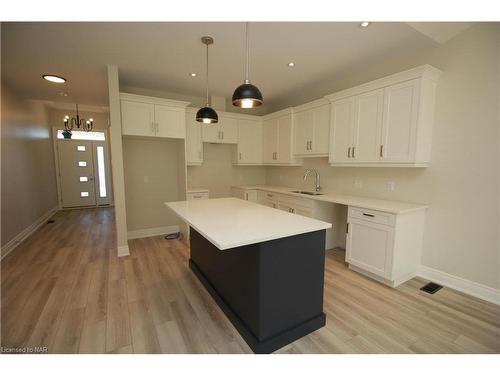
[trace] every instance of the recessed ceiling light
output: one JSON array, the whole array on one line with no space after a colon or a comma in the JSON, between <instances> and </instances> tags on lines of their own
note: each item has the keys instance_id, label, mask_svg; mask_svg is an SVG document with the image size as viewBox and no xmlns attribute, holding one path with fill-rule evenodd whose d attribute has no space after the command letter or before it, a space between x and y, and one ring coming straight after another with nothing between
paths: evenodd
<instances>
[{"instance_id":1,"label":"recessed ceiling light","mask_svg":"<svg viewBox=\"0 0 500 375\"><path fill-rule=\"evenodd\" d=\"M59 92L59 95L65 97L69 96L68 95L68 94L69 93L63 91Z\"/></svg>"},{"instance_id":2,"label":"recessed ceiling light","mask_svg":"<svg viewBox=\"0 0 500 375\"><path fill-rule=\"evenodd\" d=\"M288 67L294 67L295 65L295 63L294 62L290 62L286 65L288 65Z\"/></svg>"},{"instance_id":3,"label":"recessed ceiling light","mask_svg":"<svg viewBox=\"0 0 500 375\"><path fill-rule=\"evenodd\" d=\"M195 72L188 74L192 77L197 77L197 73L193 73Z\"/></svg>"},{"instance_id":4,"label":"recessed ceiling light","mask_svg":"<svg viewBox=\"0 0 500 375\"><path fill-rule=\"evenodd\" d=\"M48 81L55 83L65 83L66 81L66 79L62 77L54 75L43 75L42 78Z\"/></svg>"},{"instance_id":5,"label":"recessed ceiling light","mask_svg":"<svg viewBox=\"0 0 500 375\"><path fill-rule=\"evenodd\" d=\"M371 23L372 22L365 21L363 22L361 22L360 25L363 29L364 28L368 27Z\"/></svg>"}]
</instances>

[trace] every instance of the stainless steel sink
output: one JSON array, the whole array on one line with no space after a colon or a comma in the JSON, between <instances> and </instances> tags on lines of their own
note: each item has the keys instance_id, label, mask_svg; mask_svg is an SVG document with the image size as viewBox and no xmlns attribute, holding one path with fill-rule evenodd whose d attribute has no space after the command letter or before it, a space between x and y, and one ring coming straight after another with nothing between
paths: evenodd
<instances>
[{"instance_id":1,"label":"stainless steel sink","mask_svg":"<svg viewBox=\"0 0 500 375\"><path fill-rule=\"evenodd\" d=\"M315 195L313 196L320 195L324 195L324 193L315 192L305 191L293 191L291 192L296 193L310 195Z\"/></svg>"}]
</instances>

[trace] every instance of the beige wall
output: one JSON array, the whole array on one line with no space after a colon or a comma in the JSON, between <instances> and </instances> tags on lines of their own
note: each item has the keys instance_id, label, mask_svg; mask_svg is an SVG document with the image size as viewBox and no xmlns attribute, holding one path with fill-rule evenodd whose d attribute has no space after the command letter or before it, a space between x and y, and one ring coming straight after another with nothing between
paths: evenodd
<instances>
[{"instance_id":1,"label":"beige wall","mask_svg":"<svg viewBox=\"0 0 500 375\"><path fill-rule=\"evenodd\" d=\"M49 211L57 206L57 194L53 150L47 110L42 103L24 100L2 84L1 133L1 245L3 246Z\"/></svg>"},{"instance_id":2,"label":"beige wall","mask_svg":"<svg viewBox=\"0 0 500 375\"><path fill-rule=\"evenodd\" d=\"M302 173L306 167L315 167L320 171L324 190L374 197L427 203L430 207L427 213L424 242L423 265L495 288L500 288L499 199L499 138L500 36L498 25L488 24L479 24L459 35L444 45L432 51L419 51L420 56L415 61L419 63L430 63L444 71L437 92L432 159L430 167L423 169L330 167L325 159L308 159L303 167L268 167L267 172L267 183L300 187ZM380 66L373 68L373 78L363 76L368 80L407 69L407 59L401 59L400 67L395 66L395 60L388 61L387 72ZM354 74L343 78L343 87L350 79L355 86L360 78ZM388 181L396 181L396 190L389 193L387 186ZM354 188L354 182L357 178L363 181L363 188ZM331 92L338 91L333 86Z\"/></svg>"},{"instance_id":3,"label":"beige wall","mask_svg":"<svg viewBox=\"0 0 500 375\"><path fill-rule=\"evenodd\" d=\"M184 199L184 192L181 191L178 177L182 175L182 171L184 160L182 156L184 152L183 140L166 139L158 140L131 138L123 137L123 159L127 224L128 231L168 226L180 224L178 218L165 207L164 202L169 201L175 201Z\"/></svg>"},{"instance_id":4,"label":"beige wall","mask_svg":"<svg viewBox=\"0 0 500 375\"><path fill-rule=\"evenodd\" d=\"M266 174L265 167L259 166L233 166L232 161L232 148L236 146L225 144L216 144L204 143L204 160L202 166L188 166L187 179L188 188L205 188L210 190L210 198L228 197L232 195L230 189L232 185L258 184L264 184L266 180Z\"/></svg>"}]
</instances>

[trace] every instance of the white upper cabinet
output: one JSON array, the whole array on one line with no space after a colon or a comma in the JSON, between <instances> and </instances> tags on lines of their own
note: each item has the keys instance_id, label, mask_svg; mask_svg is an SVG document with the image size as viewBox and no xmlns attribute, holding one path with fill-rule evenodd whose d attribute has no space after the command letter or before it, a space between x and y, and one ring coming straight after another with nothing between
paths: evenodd
<instances>
[{"instance_id":1,"label":"white upper cabinet","mask_svg":"<svg viewBox=\"0 0 500 375\"><path fill-rule=\"evenodd\" d=\"M237 115L232 114L224 113L218 111L219 120L218 123L212 124L202 124L202 130L203 142L216 143L221 143L236 144L238 141L238 132Z\"/></svg>"},{"instance_id":2,"label":"white upper cabinet","mask_svg":"<svg viewBox=\"0 0 500 375\"><path fill-rule=\"evenodd\" d=\"M263 163L269 165L300 165L303 161L292 156L293 132L293 125L292 108L283 110L264 116L263 129Z\"/></svg>"},{"instance_id":3,"label":"white upper cabinet","mask_svg":"<svg viewBox=\"0 0 500 375\"><path fill-rule=\"evenodd\" d=\"M263 141L262 122L259 117L251 118L237 119L238 142L233 158L234 164L243 165L257 165L262 164L263 160L262 141Z\"/></svg>"},{"instance_id":4,"label":"white upper cabinet","mask_svg":"<svg viewBox=\"0 0 500 375\"><path fill-rule=\"evenodd\" d=\"M196 110L187 109L186 114L186 159L187 165L201 165L203 161L203 154L202 131L202 124L196 120Z\"/></svg>"},{"instance_id":5,"label":"white upper cabinet","mask_svg":"<svg viewBox=\"0 0 500 375\"><path fill-rule=\"evenodd\" d=\"M121 107L122 135L173 138L185 138L185 108L190 103L184 102L123 93L120 93Z\"/></svg>"},{"instance_id":6,"label":"white upper cabinet","mask_svg":"<svg viewBox=\"0 0 500 375\"><path fill-rule=\"evenodd\" d=\"M329 144L330 120L330 105L326 99L321 99L294 108L294 118L293 120L294 132L293 155L301 157L311 157L328 156Z\"/></svg>"},{"instance_id":7,"label":"white upper cabinet","mask_svg":"<svg viewBox=\"0 0 500 375\"><path fill-rule=\"evenodd\" d=\"M432 66L425 65L327 96L331 103L330 140L329 161L332 165L375 166L409 166L424 167L430 162L436 84L441 72Z\"/></svg>"}]
</instances>

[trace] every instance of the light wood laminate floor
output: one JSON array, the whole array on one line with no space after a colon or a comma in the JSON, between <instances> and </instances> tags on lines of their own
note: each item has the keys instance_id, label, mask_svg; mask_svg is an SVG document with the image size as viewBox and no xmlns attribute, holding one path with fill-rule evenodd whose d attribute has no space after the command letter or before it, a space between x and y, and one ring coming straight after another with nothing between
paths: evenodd
<instances>
[{"instance_id":1,"label":"light wood laminate floor","mask_svg":"<svg viewBox=\"0 0 500 375\"><path fill-rule=\"evenodd\" d=\"M251 353L249 348L187 266L189 250L181 241L168 241L159 236L129 241L131 256L117 259L112 208L61 211L54 216L55 223L43 226L1 262L1 345L5 347L46 346L50 353ZM393 290L349 270L343 260L342 250L327 251L326 262L324 310L327 316L327 326L281 349L279 353L500 353L500 307L445 288L432 296L418 290L426 281L416 278Z\"/></svg>"}]
</instances>

